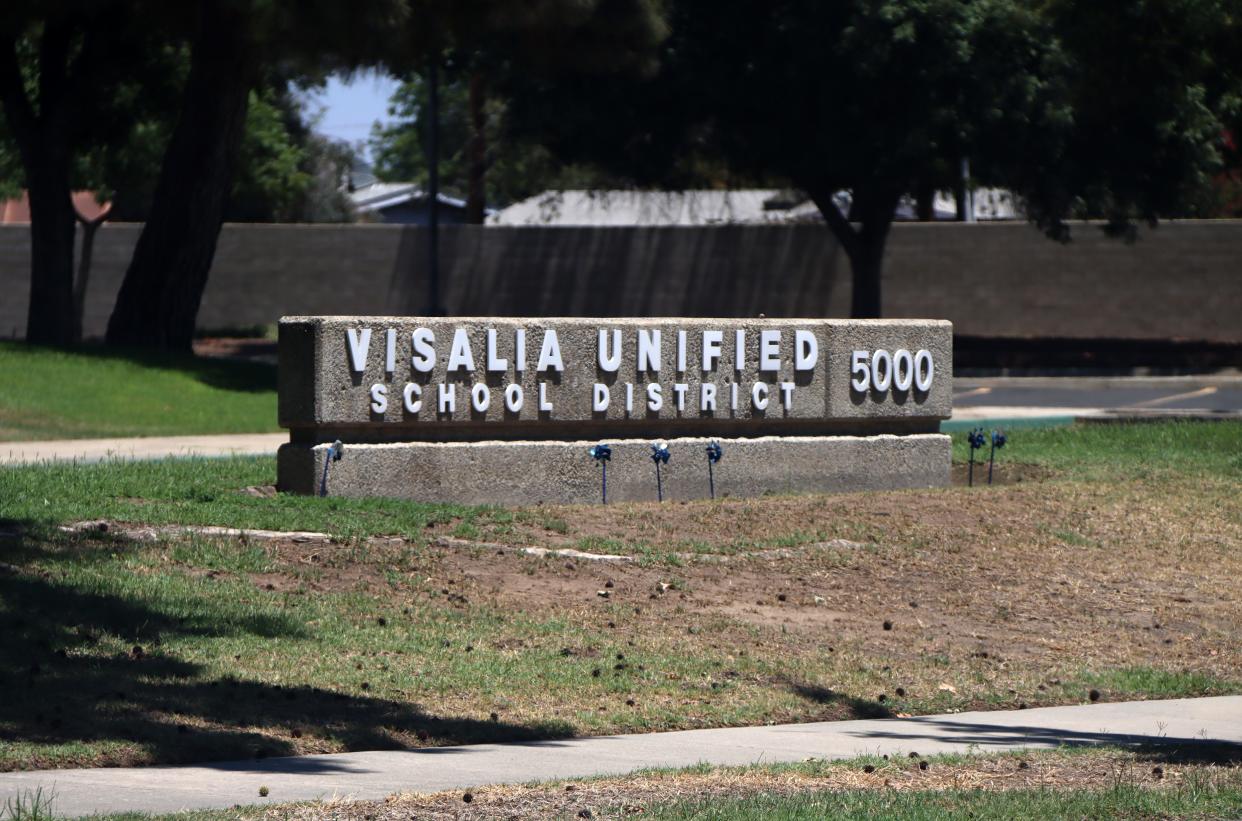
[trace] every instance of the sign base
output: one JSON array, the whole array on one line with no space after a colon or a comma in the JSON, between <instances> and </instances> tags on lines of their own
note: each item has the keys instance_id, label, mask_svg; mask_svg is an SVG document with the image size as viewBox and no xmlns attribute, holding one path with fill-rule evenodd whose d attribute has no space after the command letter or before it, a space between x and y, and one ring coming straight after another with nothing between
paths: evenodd
<instances>
[{"instance_id":1,"label":"sign base","mask_svg":"<svg viewBox=\"0 0 1242 821\"><path fill-rule=\"evenodd\" d=\"M310 495L396 498L438 503L518 505L600 503L603 468L587 453L595 441L485 441L454 443L345 444L340 460L330 458L331 445L287 443L278 451L278 486L281 491ZM858 491L947 486L950 479L951 437L941 434L763 437L753 438L679 438L667 440L671 459L660 467L663 498L668 501L709 498L707 444L715 440L723 448L723 458L712 467L716 497L754 497L769 494ZM608 440L613 452L607 466L607 501L656 501L656 471L648 439Z\"/></svg>"}]
</instances>

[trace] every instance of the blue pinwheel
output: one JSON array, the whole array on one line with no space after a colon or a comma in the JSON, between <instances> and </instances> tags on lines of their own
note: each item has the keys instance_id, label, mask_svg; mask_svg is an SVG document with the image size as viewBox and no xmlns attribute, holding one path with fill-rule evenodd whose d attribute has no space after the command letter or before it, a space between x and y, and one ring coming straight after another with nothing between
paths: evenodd
<instances>
[{"instance_id":1,"label":"blue pinwheel","mask_svg":"<svg viewBox=\"0 0 1242 821\"><path fill-rule=\"evenodd\" d=\"M652 453L651 457L655 465L657 482L657 500L662 502L662 479L660 466L669 462L670 455L667 443L661 440L657 440L651 444L651 449Z\"/></svg>"},{"instance_id":2,"label":"blue pinwheel","mask_svg":"<svg viewBox=\"0 0 1242 821\"><path fill-rule=\"evenodd\" d=\"M997 449L1003 448L1007 441L1007 437L1003 430L994 430L991 435L991 441L992 445L989 460L988 485L992 484L995 453Z\"/></svg>"},{"instance_id":3,"label":"blue pinwheel","mask_svg":"<svg viewBox=\"0 0 1242 821\"><path fill-rule=\"evenodd\" d=\"M715 499L714 488L714 484L713 465L721 460L724 451L717 441L712 441L707 444L706 449L706 453L708 461L709 485L710 498Z\"/></svg>"},{"instance_id":4,"label":"blue pinwheel","mask_svg":"<svg viewBox=\"0 0 1242 821\"><path fill-rule=\"evenodd\" d=\"M973 469L975 458L975 451L985 445L987 439L982 428L976 428L968 433L968 441L970 448L968 476L968 486L973 486Z\"/></svg>"},{"instance_id":5,"label":"blue pinwheel","mask_svg":"<svg viewBox=\"0 0 1242 821\"><path fill-rule=\"evenodd\" d=\"M328 478L330 466L332 462L340 461L343 455L344 449L343 443L339 440L336 440L325 453L325 459L324 466L321 478L320 493L320 497L326 497L328 493Z\"/></svg>"},{"instance_id":6,"label":"blue pinwheel","mask_svg":"<svg viewBox=\"0 0 1242 821\"><path fill-rule=\"evenodd\" d=\"M607 465L611 458L612 453L611 448L608 444L600 443L589 449L588 454L601 466L602 480L602 484L601 495L602 503L606 504L607 500Z\"/></svg>"}]
</instances>

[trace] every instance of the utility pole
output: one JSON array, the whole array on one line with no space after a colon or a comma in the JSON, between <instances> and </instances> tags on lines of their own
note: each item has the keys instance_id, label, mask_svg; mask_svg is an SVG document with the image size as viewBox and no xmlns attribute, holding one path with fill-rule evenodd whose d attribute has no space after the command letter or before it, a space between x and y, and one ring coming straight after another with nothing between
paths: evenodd
<instances>
[{"instance_id":1,"label":"utility pole","mask_svg":"<svg viewBox=\"0 0 1242 821\"><path fill-rule=\"evenodd\" d=\"M429 200L428 213L428 294L425 314L429 316L442 316L446 313L441 303L438 236L439 215L438 210L439 185L438 172L438 127L439 121L438 54L434 54L429 61L428 75L429 107L429 127L427 151Z\"/></svg>"}]
</instances>

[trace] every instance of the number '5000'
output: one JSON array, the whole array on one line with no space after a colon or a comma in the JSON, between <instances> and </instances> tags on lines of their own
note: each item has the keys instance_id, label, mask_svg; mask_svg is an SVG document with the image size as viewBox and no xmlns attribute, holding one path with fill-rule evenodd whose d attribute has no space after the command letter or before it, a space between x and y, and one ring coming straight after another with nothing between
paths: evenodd
<instances>
[{"instance_id":1,"label":"number '5000'","mask_svg":"<svg viewBox=\"0 0 1242 821\"><path fill-rule=\"evenodd\" d=\"M922 349L913 354L905 349L899 349L892 353L882 348L874 351L854 350L851 359L851 387L858 392L873 390L883 393L891 389L905 393L913 386L918 392L927 392L931 387L934 376L934 361L930 351Z\"/></svg>"}]
</instances>

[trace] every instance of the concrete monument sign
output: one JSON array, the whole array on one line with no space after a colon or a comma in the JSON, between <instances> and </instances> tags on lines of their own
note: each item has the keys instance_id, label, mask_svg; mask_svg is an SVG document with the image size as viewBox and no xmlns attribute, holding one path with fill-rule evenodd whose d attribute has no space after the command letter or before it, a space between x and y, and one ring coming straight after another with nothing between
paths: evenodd
<instances>
[{"instance_id":1,"label":"concrete monument sign","mask_svg":"<svg viewBox=\"0 0 1242 821\"><path fill-rule=\"evenodd\" d=\"M599 501L600 469L588 454L589 446L605 440L612 446L609 499L654 499L650 442L667 438L670 458L664 467L666 498L694 498L708 495L703 448L716 439L726 452L715 472L719 492L731 494L937 485L948 481L949 440L937 432L951 410L951 323L931 320L557 319L368 317L287 317L280 322L279 420L292 436L279 453L279 487L293 492L471 502ZM335 455L327 451L336 440L344 444Z\"/></svg>"}]
</instances>

